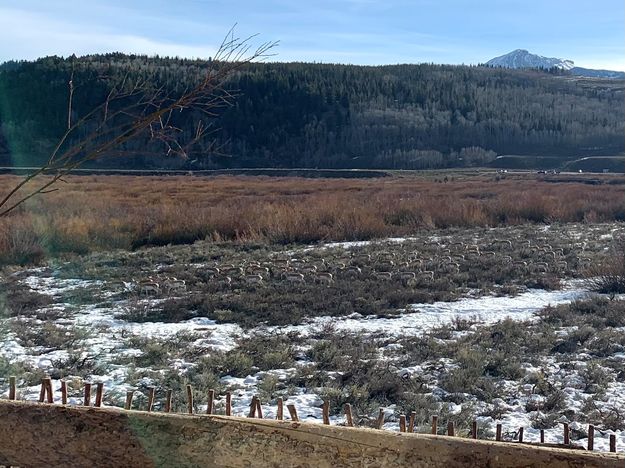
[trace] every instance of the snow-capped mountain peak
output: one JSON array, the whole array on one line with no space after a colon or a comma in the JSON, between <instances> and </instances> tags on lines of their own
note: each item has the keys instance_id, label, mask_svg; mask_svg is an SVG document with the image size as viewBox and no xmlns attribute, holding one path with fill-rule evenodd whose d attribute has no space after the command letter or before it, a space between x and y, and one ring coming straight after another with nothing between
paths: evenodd
<instances>
[{"instance_id":1,"label":"snow-capped mountain peak","mask_svg":"<svg viewBox=\"0 0 625 468\"><path fill-rule=\"evenodd\" d=\"M536 68L549 69L554 67L566 70L570 70L575 67L573 60L546 57L534 54L524 49L517 49L509 53L492 59L487 62L487 65L498 67L511 68Z\"/></svg>"}]
</instances>

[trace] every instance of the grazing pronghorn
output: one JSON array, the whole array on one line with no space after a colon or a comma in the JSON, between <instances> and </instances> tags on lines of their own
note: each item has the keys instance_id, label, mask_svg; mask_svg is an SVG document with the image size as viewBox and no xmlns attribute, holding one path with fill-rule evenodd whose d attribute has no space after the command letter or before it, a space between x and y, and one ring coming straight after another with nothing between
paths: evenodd
<instances>
[{"instance_id":1,"label":"grazing pronghorn","mask_svg":"<svg viewBox=\"0 0 625 468\"><path fill-rule=\"evenodd\" d=\"M333 281L333 276L331 273L327 272L317 272L315 276L316 281L320 283L324 283L329 285L334 282Z\"/></svg>"},{"instance_id":2,"label":"grazing pronghorn","mask_svg":"<svg viewBox=\"0 0 625 468\"><path fill-rule=\"evenodd\" d=\"M290 282L291 283L305 283L305 278L303 274L294 272L286 272L284 276L286 281Z\"/></svg>"},{"instance_id":3,"label":"grazing pronghorn","mask_svg":"<svg viewBox=\"0 0 625 468\"><path fill-rule=\"evenodd\" d=\"M262 275L258 274L248 274L244 276L244 278L245 282L249 284L263 284L263 279Z\"/></svg>"},{"instance_id":4,"label":"grazing pronghorn","mask_svg":"<svg viewBox=\"0 0 625 468\"><path fill-rule=\"evenodd\" d=\"M376 279L383 280L391 280L392 278L392 273L390 272L375 272L374 275Z\"/></svg>"},{"instance_id":5,"label":"grazing pronghorn","mask_svg":"<svg viewBox=\"0 0 625 468\"><path fill-rule=\"evenodd\" d=\"M180 280L172 277L167 277L169 278L165 278L164 285L165 290L167 294L176 293L180 293L186 291L186 284L184 280Z\"/></svg>"},{"instance_id":6,"label":"grazing pronghorn","mask_svg":"<svg viewBox=\"0 0 625 468\"><path fill-rule=\"evenodd\" d=\"M363 272L362 271L359 267L353 266L349 266L344 270L346 275L353 276L357 276L361 274Z\"/></svg>"},{"instance_id":7,"label":"grazing pronghorn","mask_svg":"<svg viewBox=\"0 0 625 468\"><path fill-rule=\"evenodd\" d=\"M157 282L150 280L145 280L138 282L139 295L148 295L152 294L157 295L160 293L160 286Z\"/></svg>"},{"instance_id":8,"label":"grazing pronghorn","mask_svg":"<svg viewBox=\"0 0 625 468\"><path fill-rule=\"evenodd\" d=\"M421 271L419 275L419 279L426 281L433 281L434 279L434 272L432 271Z\"/></svg>"}]
</instances>

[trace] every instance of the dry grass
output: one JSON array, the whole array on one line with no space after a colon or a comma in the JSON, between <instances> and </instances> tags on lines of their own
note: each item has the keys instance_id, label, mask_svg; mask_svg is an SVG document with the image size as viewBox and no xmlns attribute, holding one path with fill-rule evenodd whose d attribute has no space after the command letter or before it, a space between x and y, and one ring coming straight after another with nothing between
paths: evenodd
<instances>
[{"instance_id":1,"label":"dry grass","mask_svg":"<svg viewBox=\"0 0 625 468\"><path fill-rule=\"evenodd\" d=\"M29 263L66 252L77 253L117 248L128 249L144 246L189 243L199 239L222 241L278 243L307 243L329 240L356 240L407 235L421 229L457 227L492 226L527 223L625 221L625 186L617 184L551 183L530 177L499 180L491 176L475 176L444 183L417 177L370 179L315 179L223 176L212 178L173 176L70 176L59 190L36 199L7 218L0 220L0 263ZM17 177L0 175L0 192L15 183Z\"/></svg>"}]
</instances>

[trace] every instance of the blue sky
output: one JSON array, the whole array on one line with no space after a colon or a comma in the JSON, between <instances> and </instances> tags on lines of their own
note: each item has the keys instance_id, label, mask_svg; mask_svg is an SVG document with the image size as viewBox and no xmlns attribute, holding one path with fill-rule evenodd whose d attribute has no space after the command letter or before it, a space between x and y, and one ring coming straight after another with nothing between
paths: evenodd
<instances>
[{"instance_id":1,"label":"blue sky","mask_svg":"<svg viewBox=\"0 0 625 468\"><path fill-rule=\"evenodd\" d=\"M209 57L232 25L237 24L237 31L242 37L259 32L261 40L280 40L275 61L307 61L370 64L415 63L423 62L476 64L518 48L524 48L541 55L572 59L578 66L625 70L625 0L619 0L385 0L322 0L312 1L262 0L107 0L0 0L0 61L12 59L31 59L46 55L66 55L117 51L191 57Z\"/></svg>"}]
</instances>

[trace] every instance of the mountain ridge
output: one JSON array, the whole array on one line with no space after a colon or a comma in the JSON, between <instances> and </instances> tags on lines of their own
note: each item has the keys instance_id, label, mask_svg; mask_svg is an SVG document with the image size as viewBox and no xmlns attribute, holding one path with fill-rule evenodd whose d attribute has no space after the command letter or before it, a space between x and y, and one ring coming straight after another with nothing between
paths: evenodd
<instances>
[{"instance_id":1,"label":"mountain ridge","mask_svg":"<svg viewBox=\"0 0 625 468\"><path fill-rule=\"evenodd\" d=\"M592 69L575 66L574 61L569 59L564 59L552 57L548 57L531 53L525 49L516 49L508 53L494 58L485 63L486 65L496 67L516 69L532 68L545 69L551 69L556 68L564 71L576 76L598 78L621 79L625 79L625 72L609 70Z\"/></svg>"}]
</instances>

